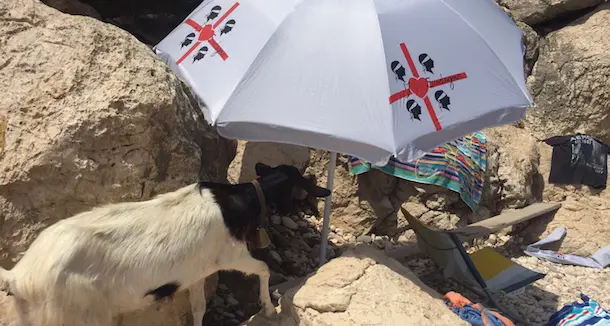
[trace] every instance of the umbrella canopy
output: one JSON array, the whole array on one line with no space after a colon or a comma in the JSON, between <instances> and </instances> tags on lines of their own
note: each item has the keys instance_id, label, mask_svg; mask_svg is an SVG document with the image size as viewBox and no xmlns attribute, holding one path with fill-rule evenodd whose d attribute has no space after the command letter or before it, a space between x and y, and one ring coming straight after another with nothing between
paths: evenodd
<instances>
[{"instance_id":1,"label":"umbrella canopy","mask_svg":"<svg viewBox=\"0 0 610 326\"><path fill-rule=\"evenodd\" d=\"M289 143L349 154L379 165L385 164L392 155L401 161L409 161L448 141L484 128L520 120L532 99L526 88L523 67L522 32L492 0L209 0L203 2L190 16L155 47L157 53L194 91L206 105L204 114L211 124L216 125L219 133L226 138Z\"/></svg>"}]
</instances>

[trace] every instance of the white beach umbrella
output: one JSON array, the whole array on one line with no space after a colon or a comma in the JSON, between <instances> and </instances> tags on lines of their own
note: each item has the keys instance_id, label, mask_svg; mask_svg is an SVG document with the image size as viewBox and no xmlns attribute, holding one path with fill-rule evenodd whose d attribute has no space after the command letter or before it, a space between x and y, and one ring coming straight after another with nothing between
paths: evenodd
<instances>
[{"instance_id":1,"label":"white beach umbrella","mask_svg":"<svg viewBox=\"0 0 610 326\"><path fill-rule=\"evenodd\" d=\"M205 104L204 113L209 123L216 126L220 135L233 139L287 143L328 150L333 153L329 167L329 187L332 188L335 152L346 153L377 165L385 164L392 155L402 161L410 161L439 145L474 131L519 120L532 102L526 87L523 66L522 33L509 17L491 0L209 0L204 2L155 47L157 54L188 84ZM326 204L322 254L325 250L331 197Z\"/></svg>"}]
</instances>

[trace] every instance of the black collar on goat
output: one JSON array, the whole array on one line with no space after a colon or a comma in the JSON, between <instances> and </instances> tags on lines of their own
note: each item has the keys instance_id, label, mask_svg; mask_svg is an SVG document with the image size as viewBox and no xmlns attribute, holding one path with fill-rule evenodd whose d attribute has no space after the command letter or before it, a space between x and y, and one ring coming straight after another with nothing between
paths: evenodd
<instances>
[{"instance_id":1,"label":"black collar on goat","mask_svg":"<svg viewBox=\"0 0 610 326\"><path fill-rule=\"evenodd\" d=\"M262 188L258 180L251 181L255 188L261 209L259 216L259 225L256 234L251 234L249 238L246 242L249 248L265 248L271 243L268 235L265 229L267 225L266 221L267 212L267 208L265 196L262 190Z\"/></svg>"},{"instance_id":2,"label":"black collar on goat","mask_svg":"<svg viewBox=\"0 0 610 326\"><path fill-rule=\"evenodd\" d=\"M244 241L257 235L257 230L263 223L262 219L266 217L262 216L268 207L262 207L255 185L251 182L232 185L206 182L199 182L199 190L209 189L213 195L223 214L224 223L234 238ZM314 184L311 180L304 178L296 167L285 165L280 165L276 167L271 167L261 163L257 163L255 169L266 205L274 208L281 214L288 214L292 207L292 192L295 187L301 188L309 194L319 198L330 196L330 191Z\"/></svg>"},{"instance_id":3,"label":"black collar on goat","mask_svg":"<svg viewBox=\"0 0 610 326\"><path fill-rule=\"evenodd\" d=\"M261 207L261 211L259 215L260 219L265 219L263 218L267 216L267 207L265 195L259 182L257 179L256 179L251 182L254 186L256 191L258 200L259 202L259 206Z\"/></svg>"}]
</instances>

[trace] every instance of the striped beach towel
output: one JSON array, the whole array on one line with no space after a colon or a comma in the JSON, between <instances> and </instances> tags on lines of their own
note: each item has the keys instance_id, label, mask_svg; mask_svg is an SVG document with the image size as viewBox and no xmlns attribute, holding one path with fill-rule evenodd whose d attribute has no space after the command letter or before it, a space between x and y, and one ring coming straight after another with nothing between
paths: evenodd
<instances>
[{"instance_id":1,"label":"striped beach towel","mask_svg":"<svg viewBox=\"0 0 610 326\"><path fill-rule=\"evenodd\" d=\"M485 134L477 132L460 138L439 147L417 160L406 163L391 159L389 163L382 167L373 166L354 157L349 157L349 166L350 174L355 175L361 174L369 171L373 168L406 180L420 183L438 185L459 193L461 198L473 211L477 209L482 193L486 168L487 144Z\"/></svg>"},{"instance_id":2,"label":"striped beach towel","mask_svg":"<svg viewBox=\"0 0 610 326\"><path fill-rule=\"evenodd\" d=\"M566 305L560 310L551 316L546 326L582 326L586 325L597 326L610 326L610 314L605 310L595 301L583 294L580 294L583 303L575 302L569 305Z\"/></svg>"}]
</instances>

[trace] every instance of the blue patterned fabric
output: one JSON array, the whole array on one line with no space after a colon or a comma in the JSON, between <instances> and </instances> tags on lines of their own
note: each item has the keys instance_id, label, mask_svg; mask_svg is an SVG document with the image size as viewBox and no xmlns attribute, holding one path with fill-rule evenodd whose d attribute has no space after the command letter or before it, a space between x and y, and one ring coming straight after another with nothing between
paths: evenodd
<instances>
[{"instance_id":1,"label":"blue patterned fabric","mask_svg":"<svg viewBox=\"0 0 610 326\"><path fill-rule=\"evenodd\" d=\"M583 294L580 294L583 303L575 302L569 305L565 305L561 310L552 315L546 325L547 326L610 326L610 314L605 310L595 301Z\"/></svg>"}]
</instances>

